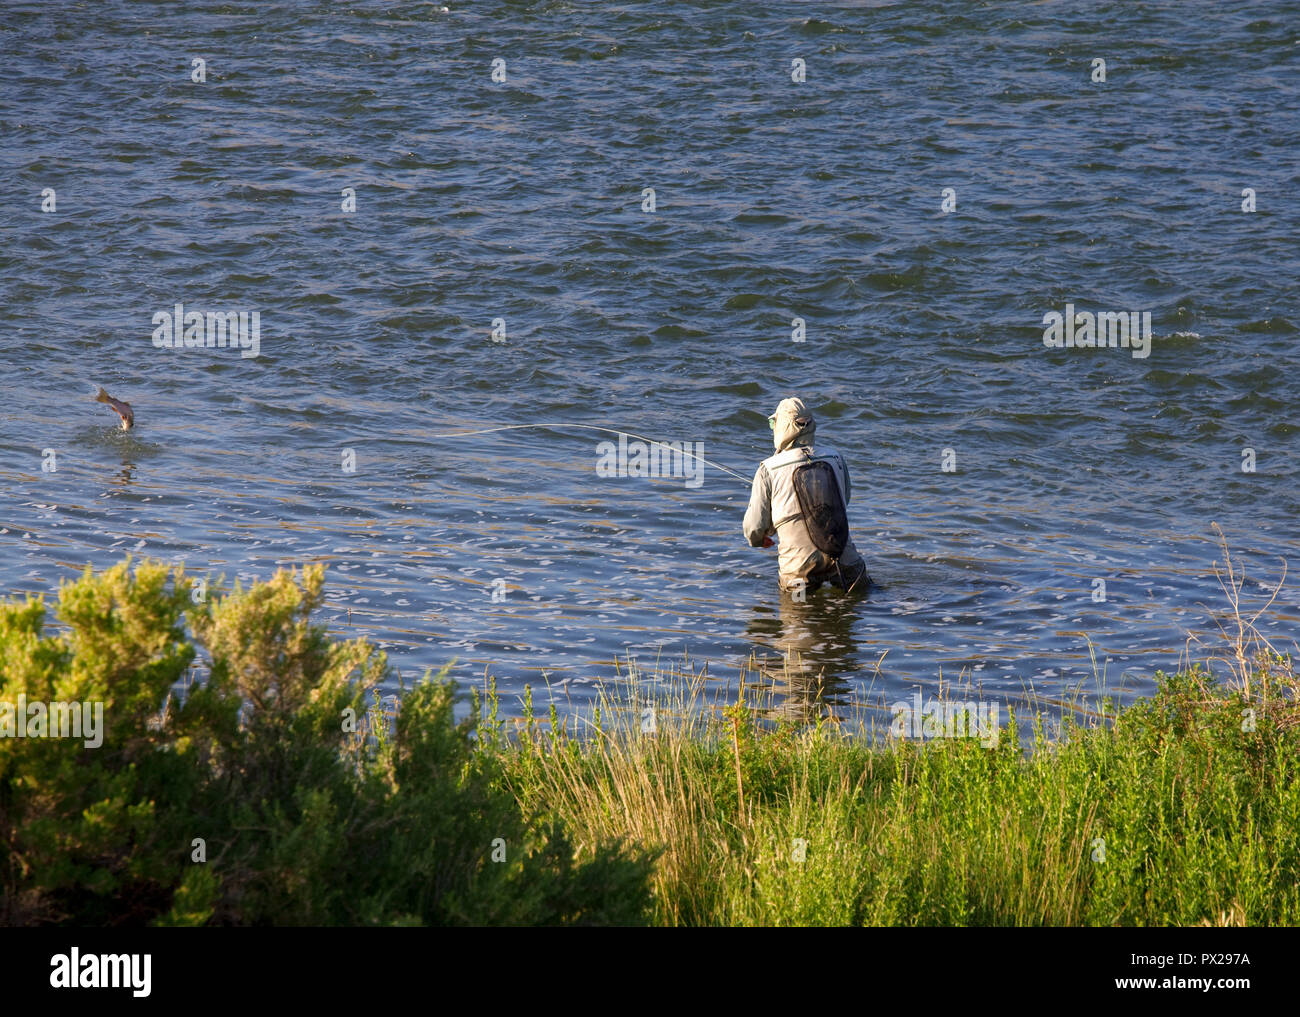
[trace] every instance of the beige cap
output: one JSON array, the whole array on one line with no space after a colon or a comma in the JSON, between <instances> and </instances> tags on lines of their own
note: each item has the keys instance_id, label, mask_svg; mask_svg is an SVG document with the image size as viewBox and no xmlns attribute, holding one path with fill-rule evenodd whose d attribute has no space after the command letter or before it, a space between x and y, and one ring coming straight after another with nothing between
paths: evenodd
<instances>
[{"instance_id":1,"label":"beige cap","mask_svg":"<svg viewBox=\"0 0 1300 1017\"><path fill-rule=\"evenodd\" d=\"M779 452L796 444L811 444L815 433L816 424L813 416L802 400L795 396L781 401L774 414L773 433L774 449Z\"/></svg>"}]
</instances>

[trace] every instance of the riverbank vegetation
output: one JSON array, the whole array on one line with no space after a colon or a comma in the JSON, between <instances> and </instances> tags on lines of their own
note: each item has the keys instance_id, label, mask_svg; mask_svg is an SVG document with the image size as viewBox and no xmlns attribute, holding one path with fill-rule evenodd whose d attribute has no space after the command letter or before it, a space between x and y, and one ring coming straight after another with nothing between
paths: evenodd
<instances>
[{"instance_id":1,"label":"riverbank vegetation","mask_svg":"<svg viewBox=\"0 0 1300 1017\"><path fill-rule=\"evenodd\" d=\"M685 665L613 684L590 710L535 709L527 692L521 720L506 718L492 684L467 696L436 675L396 694L386 659L363 640L336 640L311 619L323 602L324 571L316 566L195 602L189 576L159 563L122 564L61 586L51 629L42 597L0 605L0 704L25 704L27 729L0 737L0 923L8 925L253 924L817 924L1102 925L1297 924L1300 920L1300 712L1292 660L1256 638L1248 620L1225 629L1228 651L1159 678L1157 694L1120 710L1108 701L1050 718L1006 716L997 737L901 737L884 722L781 719L741 694L725 705L709 703L709 680ZM103 703L103 740L41 736L29 704ZM1228 559L1229 620L1241 621L1238 580Z\"/></svg>"}]
</instances>

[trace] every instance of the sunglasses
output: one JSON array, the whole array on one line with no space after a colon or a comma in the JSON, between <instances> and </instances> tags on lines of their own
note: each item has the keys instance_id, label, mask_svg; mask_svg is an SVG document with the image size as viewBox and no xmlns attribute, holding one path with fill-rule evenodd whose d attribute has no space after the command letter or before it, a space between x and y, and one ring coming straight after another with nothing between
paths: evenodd
<instances>
[{"instance_id":1,"label":"sunglasses","mask_svg":"<svg viewBox=\"0 0 1300 1017\"><path fill-rule=\"evenodd\" d=\"M769 429L773 431L775 430L775 422L776 418L774 414L768 417Z\"/></svg>"}]
</instances>

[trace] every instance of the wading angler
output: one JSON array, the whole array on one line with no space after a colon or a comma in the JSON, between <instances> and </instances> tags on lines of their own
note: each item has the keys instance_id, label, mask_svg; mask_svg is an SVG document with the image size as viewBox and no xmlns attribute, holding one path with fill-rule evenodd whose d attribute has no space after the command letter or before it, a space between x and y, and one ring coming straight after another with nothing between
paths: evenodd
<instances>
[{"instance_id":1,"label":"wading angler","mask_svg":"<svg viewBox=\"0 0 1300 1017\"><path fill-rule=\"evenodd\" d=\"M152 324L156 326L152 334L153 346L160 348L240 348L242 358L256 358L260 351L260 311L235 311L215 312L185 311L182 303L177 303L172 311L159 311L152 316Z\"/></svg>"},{"instance_id":2,"label":"wading angler","mask_svg":"<svg viewBox=\"0 0 1300 1017\"><path fill-rule=\"evenodd\" d=\"M620 433L617 445L611 441L602 441L597 446L596 474L600 477L640 477L686 479L685 487L696 488L702 485L704 464L702 442L662 442L628 441L628 435Z\"/></svg>"},{"instance_id":3,"label":"wading angler","mask_svg":"<svg viewBox=\"0 0 1300 1017\"><path fill-rule=\"evenodd\" d=\"M1152 340L1150 311L1117 312L1107 311L1096 314L1086 311L1075 312L1075 305L1068 303L1063 314L1052 310L1043 316L1042 322L1046 327L1043 333L1043 342L1046 347L1113 348L1131 349L1132 358L1145 359L1150 353Z\"/></svg>"}]
</instances>

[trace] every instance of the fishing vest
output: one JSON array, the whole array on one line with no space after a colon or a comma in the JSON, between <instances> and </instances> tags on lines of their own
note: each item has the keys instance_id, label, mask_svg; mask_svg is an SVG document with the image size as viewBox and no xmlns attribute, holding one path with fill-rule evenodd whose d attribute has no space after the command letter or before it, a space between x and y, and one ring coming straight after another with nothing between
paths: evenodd
<instances>
[{"instance_id":1,"label":"fishing vest","mask_svg":"<svg viewBox=\"0 0 1300 1017\"><path fill-rule=\"evenodd\" d=\"M849 541L848 525L844 494L844 463L839 454L832 449L825 448L820 452L806 446L794 446L763 461L771 478L771 516L774 528L780 533L782 526L801 519L814 546L831 560L839 559Z\"/></svg>"}]
</instances>

